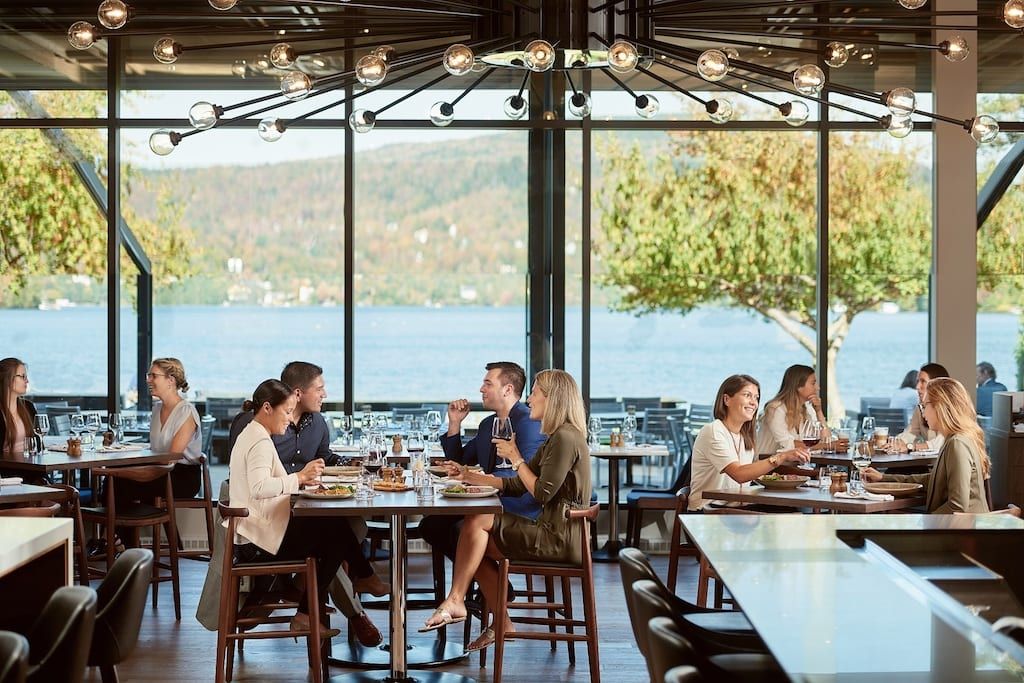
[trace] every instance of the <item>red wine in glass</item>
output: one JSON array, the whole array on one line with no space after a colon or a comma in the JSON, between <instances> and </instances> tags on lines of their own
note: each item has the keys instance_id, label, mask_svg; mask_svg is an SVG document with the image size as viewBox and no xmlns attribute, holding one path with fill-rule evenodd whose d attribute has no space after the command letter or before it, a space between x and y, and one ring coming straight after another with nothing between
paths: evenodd
<instances>
[{"instance_id":1,"label":"red wine in glass","mask_svg":"<svg viewBox=\"0 0 1024 683\"><path fill-rule=\"evenodd\" d=\"M816 438L804 438L800 440L808 449L818 443L820 439Z\"/></svg>"}]
</instances>

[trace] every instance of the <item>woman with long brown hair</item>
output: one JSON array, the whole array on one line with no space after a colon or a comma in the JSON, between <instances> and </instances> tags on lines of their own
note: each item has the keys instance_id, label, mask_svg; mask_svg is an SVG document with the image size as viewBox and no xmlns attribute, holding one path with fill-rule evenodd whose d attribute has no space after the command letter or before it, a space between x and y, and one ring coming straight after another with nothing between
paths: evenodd
<instances>
[{"instance_id":1,"label":"woman with long brown hair","mask_svg":"<svg viewBox=\"0 0 1024 683\"><path fill-rule=\"evenodd\" d=\"M34 405L24 397L28 393L29 381L26 365L17 358L10 357L0 360L0 449L3 453L18 454L24 453L33 437L33 423L36 412Z\"/></svg>"},{"instance_id":2,"label":"woman with long brown hair","mask_svg":"<svg viewBox=\"0 0 1024 683\"><path fill-rule=\"evenodd\" d=\"M691 490L688 507L692 511L702 510L716 501L702 499L705 490L739 490L744 484L767 474L783 464L807 462L810 456L801 444L795 449L789 449L759 460L755 452L754 423L759 401L759 382L749 375L739 374L725 378L718 390L713 408L715 420L702 427L694 443L692 459Z\"/></svg>"},{"instance_id":3,"label":"woman with long brown hair","mask_svg":"<svg viewBox=\"0 0 1024 683\"><path fill-rule=\"evenodd\" d=\"M872 468L867 468L862 475L867 482L887 481L920 483L926 485L926 509L932 513L946 513L961 512L980 513L989 511L984 483L990 472L990 462L986 453L984 434L977 421L974 405L967 391L959 381L948 377L932 379L927 385L923 404L924 418L930 426L944 438L938 459L931 473L902 475L883 474Z\"/></svg>"},{"instance_id":4,"label":"woman with long brown hair","mask_svg":"<svg viewBox=\"0 0 1024 683\"><path fill-rule=\"evenodd\" d=\"M924 416L924 407L926 388L930 381L937 378L949 378L949 373L942 364L929 362L923 365L919 370L916 385L919 403L912 411L909 425L894 441L897 452L906 452L910 450L937 450L943 445L944 437L934 429Z\"/></svg>"},{"instance_id":5,"label":"woman with long brown hair","mask_svg":"<svg viewBox=\"0 0 1024 683\"><path fill-rule=\"evenodd\" d=\"M815 372L812 367L798 364L790 366L785 372L778 393L766 403L757 436L756 449L757 454L770 454L780 450L788 450L793 448L795 443L800 440L803 426L808 420L822 425L818 437L824 438L828 436Z\"/></svg>"}]
</instances>

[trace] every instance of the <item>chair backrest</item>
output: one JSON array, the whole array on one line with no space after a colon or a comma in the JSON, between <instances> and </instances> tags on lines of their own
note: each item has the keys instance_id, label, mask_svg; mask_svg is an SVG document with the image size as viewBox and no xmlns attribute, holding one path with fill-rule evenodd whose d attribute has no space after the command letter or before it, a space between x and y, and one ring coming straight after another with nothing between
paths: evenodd
<instances>
[{"instance_id":1,"label":"chair backrest","mask_svg":"<svg viewBox=\"0 0 1024 683\"><path fill-rule=\"evenodd\" d=\"M689 414L690 430L695 432L705 425L713 421L714 417L713 410L713 405L709 404L690 404Z\"/></svg>"},{"instance_id":2,"label":"chair backrest","mask_svg":"<svg viewBox=\"0 0 1024 683\"><path fill-rule=\"evenodd\" d=\"M695 666L699 660L699 656L693 645L678 629L672 619L665 617L657 617L648 622L650 654L648 658L648 663L652 681L663 681L668 671L679 666Z\"/></svg>"},{"instance_id":3,"label":"chair backrest","mask_svg":"<svg viewBox=\"0 0 1024 683\"><path fill-rule=\"evenodd\" d=\"M201 442L201 451L205 454L210 455L212 443L214 427L216 423L216 418L211 415L203 415L200 420Z\"/></svg>"},{"instance_id":4,"label":"chair backrest","mask_svg":"<svg viewBox=\"0 0 1024 683\"><path fill-rule=\"evenodd\" d=\"M638 413L651 409L656 409L661 407L661 401L660 397L623 397L622 402L624 409L628 410L630 406L634 406Z\"/></svg>"},{"instance_id":5,"label":"chair backrest","mask_svg":"<svg viewBox=\"0 0 1024 683\"><path fill-rule=\"evenodd\" d=\"M867 415L874 417L876 426L881 427L888 427L890 431L890 435L894 435L903 431L906 424L906 414L903 408L889 408L887 404L885 407L868 406Z\"/></svg>"},{"instance_id":6,"label":"chair backrest","mask_svg":"<svg viewBox=\"0 0 1024 683\"><path fill-rule=\"evenodd\" d=\"M82 586L64 586L54 592L30 631L28 639L30 645L28 683L81 683L84 677L95 621L97 597L95 590Z\"/></svg>"},{"instance_id":7,"label":"chair backrest","mask_svg":"<svg viewBox=\"0 0 1024 683\"><path fill-rule=\"evenodd\" d=\"M221 578L230 576L234 561L234 541L236 533L237 520L248 516L249 512L247 508L235 508L229 507L224 501L218 501L217 509L220 515L228 521L225 535L222 570Z\"/></svg>"},{"instance_id":8,"label":"chair backrest","mask_svg":"<svg viewBox=\"0 0 1024 683\"><path fill-rule=\"evenodd\" d=\"M95 627L88 659L89 666L106 666L115 665L125 660L135 649L142 620L154 564L153 554L149 549L133 548L127 550L120 555L97 589L97 611Z\"/></svg>"},{"instance_id":9,"label":"chair backrest","mask_svg":"<svg viewBox=\"0 0 1024 683\"><path fill-rule=\"evenodd\" d=\"M695 667L685 665L674 667L665 673L664 683L702 683L705 679Z\"/></svg>"},{"instance_id":10,"label":"chair backrest","mask_svg":"<svg viewBox=\"0 0 1024 683\"><path fill-rule=\"evenodd\" d=\"M674 618L672 606L661 596L656 584L649 580L640 580L634 582L630 588L633 593L633 601L635 613L637 643L639 648L644 655L652 681L658 680L654 675L652 664L649 624L651 620L657 617Z\"/></svg>"},{"instance_id":11,"label":"chair backrest","mask_svg":"<svg viewBox=\"0 0 1024 683\"><path fill-rule=\"evenodd\" d=\"M23 683L26 677L29 653L29 643L22 635L7 631L0 631L0 683Z\"/></svg>"},{"instance_id":12,"label":"chair backrest","mask_svg":"<svg viewBox=\"0 0 1024 683\"><path fill-rule=\"evenodd\" d=\"M649 442L663 443L672 441L672 436L670 431L669 418L686 419L688 408L648 408L644 414L643 429Z\"/></svg>"},{"instance_id":13,"label":"chair backrest","mask_svg":"<svg viewBox=\"0 0 1024 683\"><path fill-rule=\"evenodd\" d=\"M658 580L646 556L639 550L635 548L624 548L620 550L619 558L620 574L628 613L635 640L642 655L646 658L648 654L647 637L644 625L640 623L637 617L635 594L632 589L636 582L645 580L654 582Z\"/></svg>"},{"instance_id":14,"label":"chair backrest","mask_svg":"<svg viewBox=\"0 0 1024 683\"><path fill-rule=\"evenodd\" d=\"M860 397L860 413L863 415L868 415L871 408L883 408L888 409L891 401L890 397Z\"/></svg>"},{"instance_id":15,"label":"chair backrest","mask_svg":"<svg viewBox=\"0 0 1024 683\"><path fill-rule=\"evenodd\" d=\"M65 401L64 405L59 405L51 404L47 407L46 412L49 416L60 415L70 415L82 412L81 406L75 405L68 405Z\"/></svg>"},{"instance_id":16,"label":"chair backrest","mask_svg":"<svg viewBox=\"0 0 1024 683\"><path fill-rule=\"evenodd\" d=\"M70 415L50 415L50 435L57 436L70 436Z\"/></svg>"},{"instance_id":17,"label":"chair backrest","mask_svg":"<svg viewBox=\"0 0 1024 683\"><path fill-rule=\"evenodd\" d=\"M625 409L623 402L617 399L605 398L590 398L590 413L624 413Z\"/></svg>"},{"instance_id":18,"label":"chair backrest","mask_svg":"<svg viewBox=\"0 0 1024 683\"><path fill-rule=\"evenodd\" d=\"M675 478L669 490L676 491L684 486L688 486L691 478L693 437L692 432L686 428L686 420L677 416L668 416L669 429L675 448Z\"/></svg>"},{"instance_id":19,"label":"chair backrest","mask_svg":"<svg viewBox=\"0 0 1024 683\"><path fill-rule=\"evenodd\" d=\"M7 517L45 517L43 518L55 517L60 513L61 509L60 503L55 502L51 503L44 503L39 505L18 507L14 508L0 509L0 516Z\"/></svg>"},{"instance_id":20,"label":"chair backrest","mask_svg":"<svg viewBox=\"0 0 1024 683\"><path fill-rule=\"evenodd\" d=\"M397 421L406 416L411 416L415 418L424 418L431 408L418 407L398 408L391 408L392 418Z\"/></svg>"}]
</instances>

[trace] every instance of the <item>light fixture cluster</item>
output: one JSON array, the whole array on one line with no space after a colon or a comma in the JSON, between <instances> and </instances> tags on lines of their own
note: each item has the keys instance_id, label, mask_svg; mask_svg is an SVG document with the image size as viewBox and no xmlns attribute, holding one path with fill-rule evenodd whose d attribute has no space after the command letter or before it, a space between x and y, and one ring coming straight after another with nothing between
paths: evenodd
<instances>
[{"instance_id":1,"label":"light fixture cluster","mask_svg":"<svg viewBox=\"0 0 1024 683\"><path fill-rule=\"evenodd\" d=\"M874 65L882 46L935 51L951 62L964 62L971 52L967 40L955 33L933 45L866 38L864 29L886 28L877 21L900 21L871 7L843 13L843 23L831 23L803 7L782 11L785 2L726 0L713 4L673 2L634 5L612 0L592 8L587 0L566 0L578 10L604 14L609 28L625 15L634 33L574 35L566 47L533 34L473 39L480 19L525 12L536 16L563 9L513 0L483 5L429 1L415 8L423 24L410 23L386 45L357 45L346 41L369 31L346 24L347 33L335 33L326 25L289 36L265 20L272 35L269 50L254 61L257 71L280 75L280 92L225 106L199 101L189 110L190 131L158 130L151 135L150 147L156 154L169 154L184 138L217 126L228 112L256 105L257 109L236 115L235 120L262 115L301 100L343 91L347 96L290 119L272 115L259 119L257 134L268 143L280 140L290 125L372 92L442 67L440 75L397 96L391 103L376 109L353 108L347 123L357 134L371 132L383 112L448 78L477 76L454 100L434 102L427 113L431 122L440 128L454 122L458 103L497 69L522 71L523 77L517 92L506 98L501 109L508 118L518 121L530 112L524 92L533 74L561 71L571 91L566 108L580 119L592 115L594 102L572 77L589 70L602 72L633 100L636 115L650 119L660 112L659 100L652 94L635 92L628 83L639 73L698 103L714 124L730 122L738 110L726 96L702 97L662 74L667 70L707 84L709 90L720 90L768 105L789 125L802 126L810 117L809 101L869 118L894 137L903 138L913 132L913 115L963 127L979 144L993 141L999 131L998 121L984 114L963 121L919 109L914 91L900 86L880 93L842 85L826 73L851 64ZM99 27L81 20L68 29L68 41L82 50L129 23L136 12L122 0L102 0L97 11ZM228 48L237 44L187 46L164 34L153 45L153 57L162 64L174 64L186 51ZM969 16L976 22L984 16L977 11L908 14L910 25L891 26L904 31L971 30L973 26L931 25L930 16ZM774 53L809 53L813 56L789 71L768 67L763 60ZM330 73L322 53L353 48L359 57L343 71ZM1013 30L1024 29L1024 0L1006 0L1001 20ZM366 1L358 6L400 15L411 8ZM346 47L301 50L301 41L328 42L335 38ZM216 11L234 10L239 0L208 0ZM922 8L928 0L898 0L899 5L912 13ZM245 78L252 67L238 59L230 67L230 72ZM884 108L879 115L850 106L855 100ZM793 97L780 103L756 94L772 91ZM330 3L335 18L356 4ZM292 8L305 5L304 0L270 0ZM416 42L420 48L404 53L394 45ZM315 70L299 59L315 60ZM836 101L830 94L843 95L846 103Z\"/></svg>"}]
</instances>

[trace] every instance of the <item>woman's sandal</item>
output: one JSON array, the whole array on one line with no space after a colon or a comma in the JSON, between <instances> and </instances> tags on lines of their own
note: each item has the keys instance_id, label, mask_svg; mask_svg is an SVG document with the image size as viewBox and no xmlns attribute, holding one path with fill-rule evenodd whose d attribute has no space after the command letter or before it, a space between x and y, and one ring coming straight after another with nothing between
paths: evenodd
<instances>
[{"instance_id":1,"label":"woman's sandal","mask_svg":"<svg viewBox=\"0 0 1024 683\"><path fill-rule=\"evenodd\" d=\"M467 646L466 646L464 651L467 653L475 652L486 648L494 644L495 640L495 633L492 628L487 628L482 631L481 635Z\"/></svg>"},{"instance_id":2,"label":"woman's sandal","mask_svg":"<svg viewBox=\"0 0 1024 683\"><path fill-rule=\"evenodd\" d=\"M439 607L432 613L431 617L440 616L443 621L430 625L426 625L418 629L419 632L423 633L437 630L451 624L464 622L467 616L453 617L448 610Z\"/></svg>"}]
</instances>

